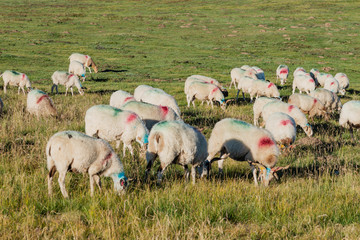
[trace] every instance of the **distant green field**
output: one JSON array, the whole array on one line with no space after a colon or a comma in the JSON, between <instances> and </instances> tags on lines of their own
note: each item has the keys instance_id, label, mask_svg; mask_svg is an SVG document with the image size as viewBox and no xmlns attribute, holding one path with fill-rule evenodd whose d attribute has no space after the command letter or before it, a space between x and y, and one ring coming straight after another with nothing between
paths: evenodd
<instances>
[{"instance_id":1,"label":"distant green field","mask_svg":"<svg viewBox=\"0 0 360 240\"><path fill-rule=\"evenodd\" d=\"M37 118L26 113L26 96L17 94L16 87L10 87L5 95L0 84L0 96L5 105L0 121L0 239L64 238L119 239L330 239L360 239L360 210L359 139L353 142L348 131L338 125L338 114L334 114L329 122L319 119L311 121L314 131L313 137L309 139L299 127L294 149L280 155L278 166L291 165L280 182L274 182L267 188L255 187L248 164L227 160L224 167L225 175L223 180L217 176L217 164L213 163L212 179L198 179L195 187L184 181L182 167L174 166L168 167L161 187L155 185L157 164L152 168L150 184L142 182L147 161L137 150L134 159L128 154L122 159L128 177L134 179L125 196L116 196L111 180L103 178L103 191L95 190L95 197L90 197L89 177L68 173L66 184L71 199L63 199L58 184L54 180L54 196L50 199L47 194L45 146L49 138L58 131L67 130L84 131L84 118L87 108L97 104L108 104L112 92L121 89L132 93L138 84L146 84L161 88L174 96L179 103L184 121L199 128L208 139L215 123L228 116L253 123L252 104L243 101L231 105L224 111L206 106L187 108L183 89L185 80L189 75L200 74L218 79L226 88L230 85L230 70L245 64L262 68L268 80L276 82L275 70L279 64L287 64L291 71L289 80L280 91L285 100L291 94L292 74L296 67L303 66L308 72L312 67L333 74L344 71L350 79L349 91L340 101L359 100L360 1L127 1L1 0L0 5L0 72L14 70L28 74L34 87L50 93L52 73L57 70L68 70L70 53L77 52L91 55L99 69L98 73L87 74L85 95L64 96L65 88L59 85L60 95L51 95L59 113L57 118ZM234 98L237 92L232 87L229 91L229 99ZM122 157L121 148L115 151Z\"/></svg>"}]
</instances>

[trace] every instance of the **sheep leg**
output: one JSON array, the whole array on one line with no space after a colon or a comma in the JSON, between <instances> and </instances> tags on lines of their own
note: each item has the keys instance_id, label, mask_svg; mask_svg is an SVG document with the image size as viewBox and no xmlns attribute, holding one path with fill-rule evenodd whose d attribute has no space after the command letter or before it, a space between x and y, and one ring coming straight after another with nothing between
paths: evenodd
<instances>
[{"instance_id":1,"label":"sheep leg","mask_svg":"<svg viewBox=\"0 0 360 240\"><path fill-rule=\"evenodd\" d=\"M195 103L195 99L193 99L192 102L194 108L196 108Z\"/></svg>"},{"instance_id":2,"label":"sheep leg","mask_svg":"<svg viewBox=\"0 0 360 240\"><path fill-rule=\"evenodd\" d=\"M73 97L73 87L70 87L71 93Z\"/></svg>"},{"instance_id":3,"label":"sheep leg","mask_svg":"<svg viewBox=\"0 0 360 240\"><path fill-rule=\"evenodd\" d=\"M160 185L162 181L163 171L164 173L165 168L164 166L164 169L162 165L160 165L157 172L157 185Z\"/></svg>"},{"instance_id":4,"label":"sheep leg","mask_svg":"<svg viewBox=\"0 0 360 240\"><path fill-rule=\"evenodd\" d=\"M48 195L51 196L53 192L52 189L52 182L53 176L50 177L50 175L48 175Z\"/></svg>"},{"instance_id":5,"label":"sheep leg","mask_svg":"<svg viewBox=\"0 0 360 240\"><path fill-rule=\"evenodd\" d=\"M92 73L91 68L89 67L87 67L90 73Z\"/></svg>"},{"instance_id":6,"label":"sheep leg","mask_svg":"<svg viewBox=\"0 0 360 240\"><path fill-rule=\"evenodd\" d=\"M253 164L249 163L250 165L251 170L253 174L255 186L258 186L257 175L257 170L255 166Z\"/></svg>"},{"instance_id":7,"label":"sheep leg","mask_svg":"<svg viewBox=\"0 0 360 240\"><path fill-rule=\"evenodd\" d=\"M125 157L126 151L126 144L124 142L123 149L123 157Z\"/></svg>"},{"instance_id":8,"label":"sheep leg","mask_svg":"<svg viewBox=\"0 0 360 240\"><path fill-rule=\"evenodd\" d=\"M355 141L353 133L353 129L350 123L349 126L350 124L349 129L350 133L353 143Z\"/></svg>"},{"instance_id":9,"label":"sheep leg","mask_svg":"<svg viewBox=\"0 0 360 240\"><path fill-rule=\"evenodd\" d=\"M6 94L6 90L7 84L8 83L4 82L4 87L3 85L4 93L5 94Z\"/></svg>"},{"instance_id":10,"label":"sheep leg","mask_svg":"<svg viewBox=\"0 0 360 240\"><path fill-rule=\"evenodd\" d=\"M222 178L224 174L223 170L223 167L224 159L220 159L218 162L218 163L219 174Z\"/></svg>"},{"instance_id":11,"label":"sheep leg","mask_svg":"<svg viewBox=\"0 0 360 240\"><path fill-rule=\"evenodd\" d=\"M229 89L231 89L232 84L233 82L233 78L230 83Z\"/></svg>"},{"instance_id":12,"label":"sheep leg","mask_svg":"<svg viewBox=\"0 0 360 240\"><path fill-rule=\"evenodd\" d=\"M120 140L116 140L116 149L120 147L121 141Z\"/></svg>"},{"instance_id":13,"label":"sheep leg","mask_svg":"<svg viewBox=\"0 0 360 240\"><path fill-rule=\"evenodd\" d=\"M65 181L66 171L62 171L60 172L59 170L59 176L58 181L60 188L62 194L64 198L68 198L69 197L65 187Z\"/></svg>"},{"instance_id":14,"label":"sheep leg","mask_svg":"<svg viewBox=\"0 0 360 240\"><path fill-rule=\"evenodd\" d=\"M238 101L238 97L239 95L240 89L238 89L236 97L236 101L235 99L236 103Z\"/></svg>"},{"instance_id":15,"label":"sheep leg","mask_svg":"<svg viewBox=\"0 0 360 240\"><path fill-rule=\"evenodd\" d=\"M67 96L68 88L70 87L66 87L65 96Z\"/></svg>"},{"instance_id":16,"label":"sheep leg","mask_svg":"<svg viewBox=\"0 0 360 240\"><path fill-rule=\"evenodd\" d=\"M184 177L185 175L185 180L188 181L189 179L189 174L190 176L188 165L184 165L183 167L185 172Z\"/></svg>"},{"instance_id":17,"label":"sheep leg","mask_svg":"<svg viewBox=\"0 0 360 240\"><path fill-rule=\"evenodd\" d=\"M210 100L211 102L211 106L213 110L213 102L214 101Z\"/></svg>"},{"instance_id":18,"label":"sheep leg","mask_svg":"<svg viewBox=\"0 0 360 240\"><path fill-rule=\"evenodd\" d=\"M18 94L20 94L20 85L18 88Z\"/></svg>"},{"instance_id":19,"label":"sheep leg","mask_svg":"<svg viewBox=\"0 0 360 240\"><path fill-rule=\"evenodd\" d=\"M147 157L148 162L146 168L144 180L144 182L146 182L148 177L148 173L150 172L152 165L155 159L156 155L154 156L153 155L152 153L151 157L152 155L153 157L152 158L148 158L149 154L148 156L148 154L147 152Z\"/></svg>"},{"instance_id":20,"label":"sheep leg","mask_svg":"<svg viewBox=\"0 0 360 240\"><path fill-rule=\"evenodd\" d=\"M101 183L100 176L98 175L94 175L93 177L95 181L95 182L97 185L100 191L101 191Z\"/></svg>"},{"instance_id":21,"label":"sheep leg","mask_svg":"<svg viewBox=\"0 0 360 240\"><path fill-rule=\"evenodd\" d=\"M186 106L189 107L190 107L190 104L191 100L189 95L186 95L188 105Z\"/></svg>"},{"instance_id":22,"label":"sheep leg","mask_svg":"<svg viewBox=\"0 0 360 240\"><path fill-rule=\"evenodd\" d=\"M193 165L192 164L191 171L192 184L195 185L196 175L196 167Z\"/></svg>"},{"instance_id":23,"label":"sheep leg","mask_svg":"<svg viewBox=\"0 0 360 240\"><path fill-rule=\"evenodd\" d=\"M21 88L24 95L26 95L24 88L23 86L22 88Z\"/></svg>"}]
</instances>

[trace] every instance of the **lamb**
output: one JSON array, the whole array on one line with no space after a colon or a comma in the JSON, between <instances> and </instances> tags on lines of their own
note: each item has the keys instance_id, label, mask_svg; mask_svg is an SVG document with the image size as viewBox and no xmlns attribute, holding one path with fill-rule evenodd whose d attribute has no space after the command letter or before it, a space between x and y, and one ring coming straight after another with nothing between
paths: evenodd
<instances>
[{"instance_id":1,"label":"lamb","mask_svg":"<svg viewBox=\"0 0 360 240\"><path fill-rule=\"evenodd\" d=\"M356 100L352 100L344 104L340 113L340 115L339 122L340 126L345 127L350 129L350 131L352 139L354 139L353 132L353 128L360 128L360 101Z\"/></svg>"},{"instance_id":2,"label":"lamb","mask_svg":"<svg viewBox=\"0 0 360 240\"><path fill-rule=\"evenodd\" d=\"M153 126L149 136L149 143L146 155L147 164L145 178L146 180L153 163L158 155L161 163L158 172L158 184L160 184L164 170L172 163L184 166L186 173L185 175L187 179L189 175L187 164L192 164L191 172L192 178L192 183L195 184L195 173L196 175L195 167L202 165L207 156L207 143L203 134L195 128L181 121L162 121Z\"/></svg>"},{"instance_id":3,"label":"lamb","mask_svg":"<svg viewBox=\"0 0 360 240\"><path fill-rule=\"evenodd\" d=\"M26 110L31 114L38 116L36 117L43 116L56 116L57 112L52 100L51 99L46 93L40 90L34 89L29 92L27 98L27 106Z\"/></svg>"},{"instance_id":4,"label":"lamb","mask_svg":"<svg viewBox=\"0 0 360 240\"><path fill-rule=\"evenodd\" d=\"M313 135L313 132L311 126L310 126L306 117L302 111L297 107L293 105L279 101L275 101L267 103L264 107L263 106L262 113L263 119L266 124L267 120L272 113L277 112L282 112L287 114L293 118L295 120L296 124L300 126L309 137Z\"/></svg>"},{"instance_id":5,"label":"lamb","mask_svg":"<svg viewBox=\"0 0 360 240\"><path fill-rule=\"evenodd\" d=\"M257 186L258 184L255 165L260 168L260 175L261 183L267 186L272 178L274 177L276 172L285 168L273 168L278 160L279 150L270 132L264 129L261 129L245 122L236 119L226 118L216 123L208 142L208 150L209 154L205 162L202 176L205 176L209 173L211 162L219 160L218 165L220 174L223 174L223 161L228 157L229 157L237 161L248 161L252 169L255 185ZM220 157L215 159L215 155L220 151Z\"/></svg>"},{"instance_id":6,"label":"lamb","mask_svg":"<svg viewBox=\"0 0 360 240\"><path fill-rule=\"evenodd\" d=\"M118 90L111 95L110 100L110 106L118 108L121 108L121 106L128 102L135 101L136 101L134 97L134 96L127 92L126 91Z\"/></svg>"},{"instance_id":7,"label":"lamb","mask_svg":"<svg viewBox=\"0 0 360 240\"><path fill-rule=\"evenodd\" d=\"M225 97L228 96L228 93L226 89L215 79L208 77L200 75L192 75L186 79L185 84L184 91L186 95L188 91L188 88L192 82L197 81L197 82L201 82L210 83L215 85L220 88L223 93Z\"/></svg>"},{"instance_id":8,"label":"lamb","mask_svg":"<svg viewBox=\"0 0 360 240\"><path fill-rule=\"evenodd\" d=\"M203 101L210 101L212 107L213 109L213 101L218 101L220 104L221 108L225 110L226 106L224 96L220 89L216 85L202 82L194 82L190 84L186 97L188 105L189 108L190 106L190 102L192 102L194 109L195 107L195 99L197 99Z\"/></svg>"},{"instance_id":9,"label":"lamb","mask_svg":"<svg viewBox=\"0 0 360 240\"><path fill-rule=\"evenodd\" d=\"M155 124L160 121L167 120L181 120L179 116L170 108L165 106L160 106L148 103L134 101L130 101L122 105L121 109L123 110L135 112L144 122L147 128L147 129L151 130L154 124Z\"/></svg>"},{"instance_id":10,"label":"lamb","mask_svg":"<svg viewBox=\"0 0 360 240\"><path fill-rule=\"evenodd\" d=\"M254 120L254 125L257 126L259 125L258 120L261 115L263 107L268 103L274 101L279 101L278 99L265 97L260 97L256 99L253 106Z\"/></svg>"},{"instance_id":11,"label":"lamb","mask_svg":"<svg viewBox=\"0 0 360 240\"><path fill-rule=\"evenodd\" d=\"M296 106L304 112L304 113L308 113L310 118L314 118L312 117L317 116L323 117L328 120L328 115L326 111L325 106L319 99L306 95L296 93L292 95L288 98L288 103Z\"/></svg>"},{"instance_id":12,"label":"lamb","mask_svg":"<svg viewBox=\"0 0 360 240\"><path fill-rule=\"evenodd\" d=\"M289 73L289 69L287 65L279 65L276 71L277 80L280 79L281 85L285 85L284 84L286 81L288 77Z\"/></svg>"},{"instance_id":13,"label":"lamb","mask_svg":"<svg viewBox=\"0 0 360 240\"><path fill-rule=\"evenodd\" d=\"M342 96L343 95L345 94L345 90L341 89L340 89L338 81L333 77L328 77L325 81L324 85L324 89L326 89L334 93L337 93L341 91Z\"/></svg>"},{"instance_id":14,"label":"lamb","mask_svg":"<svg viewBox=\"0 0 360 240\"><path fill-rule=\"evenodd\" d=\"M0 77L2 77L4 81L4 87L3 85L5 95L6 93L6 89L7 85L14 86L18 86L18 95L20 92L20 88L25 96L25 92L24 87L26 86L28 93L31 89L31 84L29 79L27 75L26 74L11 70L7 70L0 75Z\"/></svg>"},{"instance_id":15,"label":"lamb","mask_svg":"<svg viewBox=\"0 0 360 240\"><path fill-rule=\"evenodd\" d=\"M269 131L272 135L273 136L275 141L280 145L288 146L292 144L296 139L296 124L293 118L291 117L287 114L280 112L276 112L271 114L270 115L266 122L265 129Z\"/></svg>"},{"instance_id":16,"label":"lamb","mask_svg":"<svg viewBox=\"0 0 360 240\"><path fill-rule=\"evenodd\" d=\"M153 87L146 85L139 85L134 91L134 97L136 100L137 101L141 101L141 97L144 93L145 92L151 89L155 89Z\"/></svg>"},{"instance_id":17,"label":"lamb","mask_svg":"<svg viewBox=\"0 0 360 240\"><path fill-rule=\"evenodd\" d=\"M319 99L321 103L323 103L327 111L332 110L332 111L336 110L340 110L342 106L340 100L335 93L333 93L330 91L326 89L322 88L319 88L315 90L311 92L310 92L309 96Z\"/></svg>"},{"instance_id":18,"label":"lamb","mask_svg":"<svg viewBox=\"0 0 360 240\"><path fill-rule=\"evenodd\" d=\"M299 75L306 74L307 73L305 69L301 67L300 67L296 68L296 69L293 73L294 78L296 77L294 76L301 74Z\"/></svg>"},{"instance_id":19,"label":"lamb","mask_svg":"<svg viewBox=\"0 0 360 240\"><path fill-rule=\"evenodd\" d=\"M108 141L116 141L116 148L120 147L120 142L124 142L123 151L123 156L125 156L126 148L128 148L133 157L133 149L131 144L134 140L140 144L143 149L148 142L148 131L143 122L138 115L133 112L127 111L112 107L108 105L95 105L87 110L85 117L85 131L87 135L102 138Z\"/></svg>"},{"instance_id":20,"label":"lamb","mask_svg":"<svg viewBox=\"0 0 360 240\"><path fill-rule=\"evenodd\" d=\"M84 95L84 91L83 91L81 83L78 77L78 76L69 73L64 71L55 71L51 77L52 81L53 81L53 85L51 89L51 92L52 94L55 87L57 95L58 93L58 85L64 85L66 88L65 97L67 94L67 92L69 88L70 88L72 96L73 96L73 86L77 87L78 90L80 95Z\"/></svg>"},{"instance_id":21,"label":"lamb","mask_svg":"<svg viewBox=\"0 0 360 240\"><path fill-rule=\"evenodd\" d=\"M331 78L334 76L330 75L332 74L324 73L321 72L317 74L317 79L320 86L324 86L325 85L325 81L327 78Z\"/></svg>"},{"instance_id":22,"label":"lamb","mask_svg":"<svg viewBox=\"0 0 360 240\"><path fill-rule=\"evenodd\" d=\"M245 76L253 78L255 80L257 80L256 73L256 71L255 70L251 68L246 70L241 68L235 68L231 70L231 82L229 88L230 90L232 83L236 87L241 77Z\"/></svg>"},{"instance_id":23,"label":"lamb","mask_svg":"<svg viewBox=\"0 0 360 240\"><path fill-rule=\"evenodd\" d=\"M172 108L178 116L182 116L181 115L180 109L174 97L168 94L164 91L160 89L156 88L153 88L149 89L143 93L140 100L144 102L150 103L156 105L166 106Z\"/></svg>"},{"instance_id":24,"label":"lamb","mask_svg":"<svg viewBox=\"0 0 360 240\"><path fill-rule=\"evenodd\" d=\"M250 91L249 90L251 102L252 102L254 96L256 95L256 99L257 98L260 96L272 97L281 99L280 98L280 94L275 84L267 81L258 80L254 80L256 81L253 81Z\"/></svg>"},{"instance_id":25,"label":"lamb","mask_svg":"<svg viewBox=\"0 0 360 240\"><path fill-rule=\"evenodd\" d=\"M91 67L93 68L95 73L99 72L98 71L97 67L95 63L90 56L78 53L72 53L69 58L70 62L73 61L77 61L81 63L86 67L87 67L90 73L91 73Z\"/></svg>"},{"instance_id":26,"label":"lamb","mask_svg":"<svg viewBox=\"0 0 360 240\"><path fill-rule=\"evenodd\" d=\"M254 79L246 76L244 76L240 78L238 82L238 88L237 86L238 91L237 92L236 101L238 100L238 96L241 89L242 92L244 102L245 101L245 97L244 93L248 93L250 94L251 89L253 85Z\"/></svg>"},{"instance_id":27,"label":"lamb","mask_svg":"<svg viewBox=\"0 0 360 240\"><path fill-rule=\"evenodd\" d=\"M71 73L72 73L82 78L82 79L84 83L86 76L85 78L86 70L84 66L81 62L75 61L71 61L69 65L69 69L68 72Z\"/></svg>"},{"instance_id":28,"label":"lamb","mask_svg":"<svg viewBox=\"0 0 360 240\"><path fill-rule=\"evenodd\" d=\"M94 181L101 190L101 185L100 176L111 177L114 182L114 188L119 194L123 193L127 185L127 179L125 175L123 166L119 158L109 144L104 140L91 137L76 131L65 131L54 134L49 140L46 147L48 177L48 194L52 196L52 179L57 170L59 172L59 176L58 180L62 195L65 199L69 197L65 187L65 177L67 172L69 171L73 172L88 173L90 178L90 183L91 197L94 193Z\"/></svg>"},{"instance_id":29,"label":"lamb","mask_svg":"<svg viewBox=\"0 0 360 240\"><path fill-rule=\"evenodd\" d=\"M344 73L337 73L334 78L338 81L339 85L340 93L343 95L345 95L346 90L349 86L349 80L346 74Z\"/></svg>"},{"instance_id":30,"label":"lamb","mask_svg":"<svg viewBox=\"0 0 360 240\"><path fill-rule=\"evenodd\" d=\"M302 74L298 74L294 76L294 79L292 89L293 87L292 94L296 93L295 92L296 88L298 88L300 93L302 93L302 91L304 91L308 94L315 89L315 82L313 78L309 75Z\"/></svg>"},{"instance_id":31,"label":"lamb","mask_svg":"<svg viewBox=\"0 0 360 240\"><path fill-rule=\"evenodd\" d=\"M265 82L265 76L264 71L260 68L256 66L253 66L252 69L254 69L256 73L255 72L256 77L260 80L264 80Z\"/></svg>"}]
</instances>

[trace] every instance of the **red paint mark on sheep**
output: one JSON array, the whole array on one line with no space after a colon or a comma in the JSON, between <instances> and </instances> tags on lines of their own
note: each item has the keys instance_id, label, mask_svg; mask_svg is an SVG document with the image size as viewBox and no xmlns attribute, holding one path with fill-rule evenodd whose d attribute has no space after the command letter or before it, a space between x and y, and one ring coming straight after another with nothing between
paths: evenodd
<instances>
[{"instance_id":1,"label":"red paint mark on sheep","mask_svg":"<svg viewBox=\"0 0 360 240\"><path fill-rule=\"evenodd\" d=\"M74 77L74 74L70 74L68 77L69 80L73 75Z\"/></svg>"},{"instance_id":2,"label":"red paint mark on sheep","mask_svg":"<svg viewBox=\"0 0 360 240\"><path fill-rule=\"evenodd\" d=\"M286 69L281 69L280 74L287 74L288 72L288 70Z\"/></svg>"},{"instance_id":3,"label":"red paint mark on sheep","mask_svg":"<svg viewBox=\"0 0 360 240\"><path fill-rule=\"evenodd\" d=\"M21 80L25 80L25 74L22 74L22 76Z\"/></svg>"},{"instance_id":4,"label":"red paint mark on sheep","mask_svg":"<svg viewBox=\"0 0 360 240\"><path fill-rule=\"evenodd\" d=\"M334 85L334 82L333 82L329 85Z\"/></svg>"},{"instance_id":5,"label":"red paint mark on sheep","mask_svg":"<svg viewBox=\"0 0 360 240\"><path fill-rule=\"evenodd\" d=\"M314 104L318 103L317 102L317 99L314 99Z\"/></svg>"},{"instance_id":6,"label":"red paint mark on sheep","mask_svg":"<svg viewBox=\"0 0 360 240\"><path fill-rule=\"evenodd\" d=\"M84 57L87 59L90 57L87 55Z\"/></svg>"},{"instance_id":7,"label":"red paint mark on sheep","mask_svg":"<svg viewBox=\"0 0 360 240\"><path fill-rule=\"evenodd\" d=\"M258 147L260 148L265 147L269 147L275 144L274 143L269 137L264 137L260 139L258 143Z\"/></svg>"},{"instance_id":8,"label":"red paint mark on sheep","mask_svg":"<svg viewBox=\"0 0 360 240\"><path fill-rule=\"evenodd\" d=\"M309 79L309 82L314 83L314 80L313 79Z\"/></svg>"},{"instance_id":9,"label":"red paint mark on sheep","mask_svg":"<svg viewBox=\"0 0 360 240\"><path fill-rule=\"evenodd\" d=\"M330 77L332 75L328 74L327 77Z\"/></svg>"},{"instance_id":10,"label":"red paint mark on sheep","mask_svg":"<svg viewBox=\"0 0 360 240\"><path fill-rule=\"evenodd\" d=\"M293 124L292 123L289 119L287 120L282 120L280 121L281 125L285 126L289 124Z\"/></svg>"},{"instance_id":11,"label":"red paint mark on sheep","mask_svg":"<svg viewBox=\"0 0 360 240\"><path fill-rule=\"evenodd\" d=\"M43 95L37 100L36 104L39 104L44 98L48 98L48 95Z\"/></svg>"},{"instance_id":12,"label":"red paint mark on sheep","mask_svg":"<svg viewBox=\"0 0 360 240\"><path fill-rule=\"evenodd\" d=\"M164 106L160 106L163 116L164 117L167 115L169 110L168 107Z\"/></svg>"},{"instance_id":13,"label":"red paint mark on sheep","mask_svg":"<svg viewBox=\"0 0 360 240\"><path fill-rule=\"evenodd\" d=\"M213 81L209 82L212 84L213 84Z\"/></svg>"},{"instance_id":14,"label":"red paint mark on sheep","mask_svg":"<svg viewBox=\"0 0 360 240\"><path fill-rule=\"evenodd\" d=\"M275 85L272 83L270 83L267 88L270 88Z\"/></svg>"},{"instance_id":15,"label":"red paint mark on sheep","mask_svg":"<svg viewBox=\"0 0 360 240\"><path fill-rule=\"evenodd\" d=\"M127 97L124 99L124 103L135 98L131 97Z\"/></svg>"},{"instance_id":16,"label":"red paint mark on sheep","mask_svg":"<svg viewBox=\"0 0 360 240\"><path fill-rule=\"evenodd\" d=\"M292 110L293 108L294 110L294 105L291 105L288 107L288 111L291 112Z\"/></svg>"},{"instance_id":17,"label":"red paint mark on sheep","mask_svg":"<svg viewBox=\"0 0 360 240\"><path fill-rule=\"evenodd\" d=\"M111 152L104 158L103 163L104 164L112 157L112 153Z\"/></svg>"},{"instance_id":18,"label":"red paint mark on sheep","mask_svg":"<svg viewBox=\"0 0 360 240\"><path fill-rule=\"evenodd\" d=\"M211 92L211 93L215 93L218 89L219 88L214 88Z\"/></svg>"},{"instance_id":19,"label":"red paint mark on sheep","mask_svg":"<svg viewBox=\"0 0 360 240\"><path fill-rule=\"evenodd\" d=\"M130 123L136 119L137 117L138 116L134 114L130 114L132 115L129 115L126 121L126 123Z\"/></svg>"}]
</instances>

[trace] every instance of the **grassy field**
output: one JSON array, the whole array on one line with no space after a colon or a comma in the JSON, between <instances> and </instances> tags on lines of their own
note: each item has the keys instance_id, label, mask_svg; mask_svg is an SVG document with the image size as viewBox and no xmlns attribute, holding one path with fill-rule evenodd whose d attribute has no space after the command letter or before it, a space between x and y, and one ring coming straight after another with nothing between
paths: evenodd
<instances>
[{"instance_id":1,"label":"grassy field","mask_svg":"<svg viewBox=\"0 0 360 240\"><path fill-rule=\"evenodd\" d=\"M339 127L337 113L327 122L319 118L312 122L314 134L310 139L299 129L294 149L280 156L278 166L290 165L290 169L285 172L281 182L274 182L267 188L255 188L248 164L227 160L224 168L226 177L222 180L217 176L216 163L210 180L202 179L194 186L184 181L182 167L170 166L160 187L155 184L155 170L160 163L155 164L150 183L142 183L146 162L143 155L132 158L129 154L122 159L128 177L135 179L124 196L119 197L114 193L111 179L103 179L103 192L97 190L91 198L88 176L68 174L66 184L71 199L63 199L56 180L54 183L54 198L47 195L45 146L50 136L59 131L66 130L84 131L84 116L87 109L95 104L107 104L112 92L120 89L131 92L141 83L161 88L175 96L181 108L184 121L199 128L208 138L215 123L225 117L234 117L252 123L252 104L242 102L228 107L225 112L218 108L212 109L206 106L187 109L183 91L184 81L189 75L198 74L216 78L227 87L230 83L230 70L245 64L258 66L263 69L268 80L276 82L275 70L279 64L286 63L292 72L299 65L308 70L314 68L333 74L344 71L350 78L350 90L340 101L359 100L360 88L359 79L360 30L359 1L185 1L129 1L1 0L0 5L0 72L10 69L26 73L34 86L49 93L52 85L50 77L54 71L68 69L68 56L75 51L93 56L100 73L87 75L85 96L64 97L65 88L59 87L60 95L51 95L59 112L58 118L38 119L26 113L26 96L17 94L17 89L11 87L6 95L0 90L4 108L0 121L0 239L65 238L116 239L294 239L358 239L360 235L359 141L352 142L348 132ZM285 100L291 93L292 74L290 80L280 91ZM235 89L230 89L228 98L235 98Z\"/></svg>"}]
</instances>

